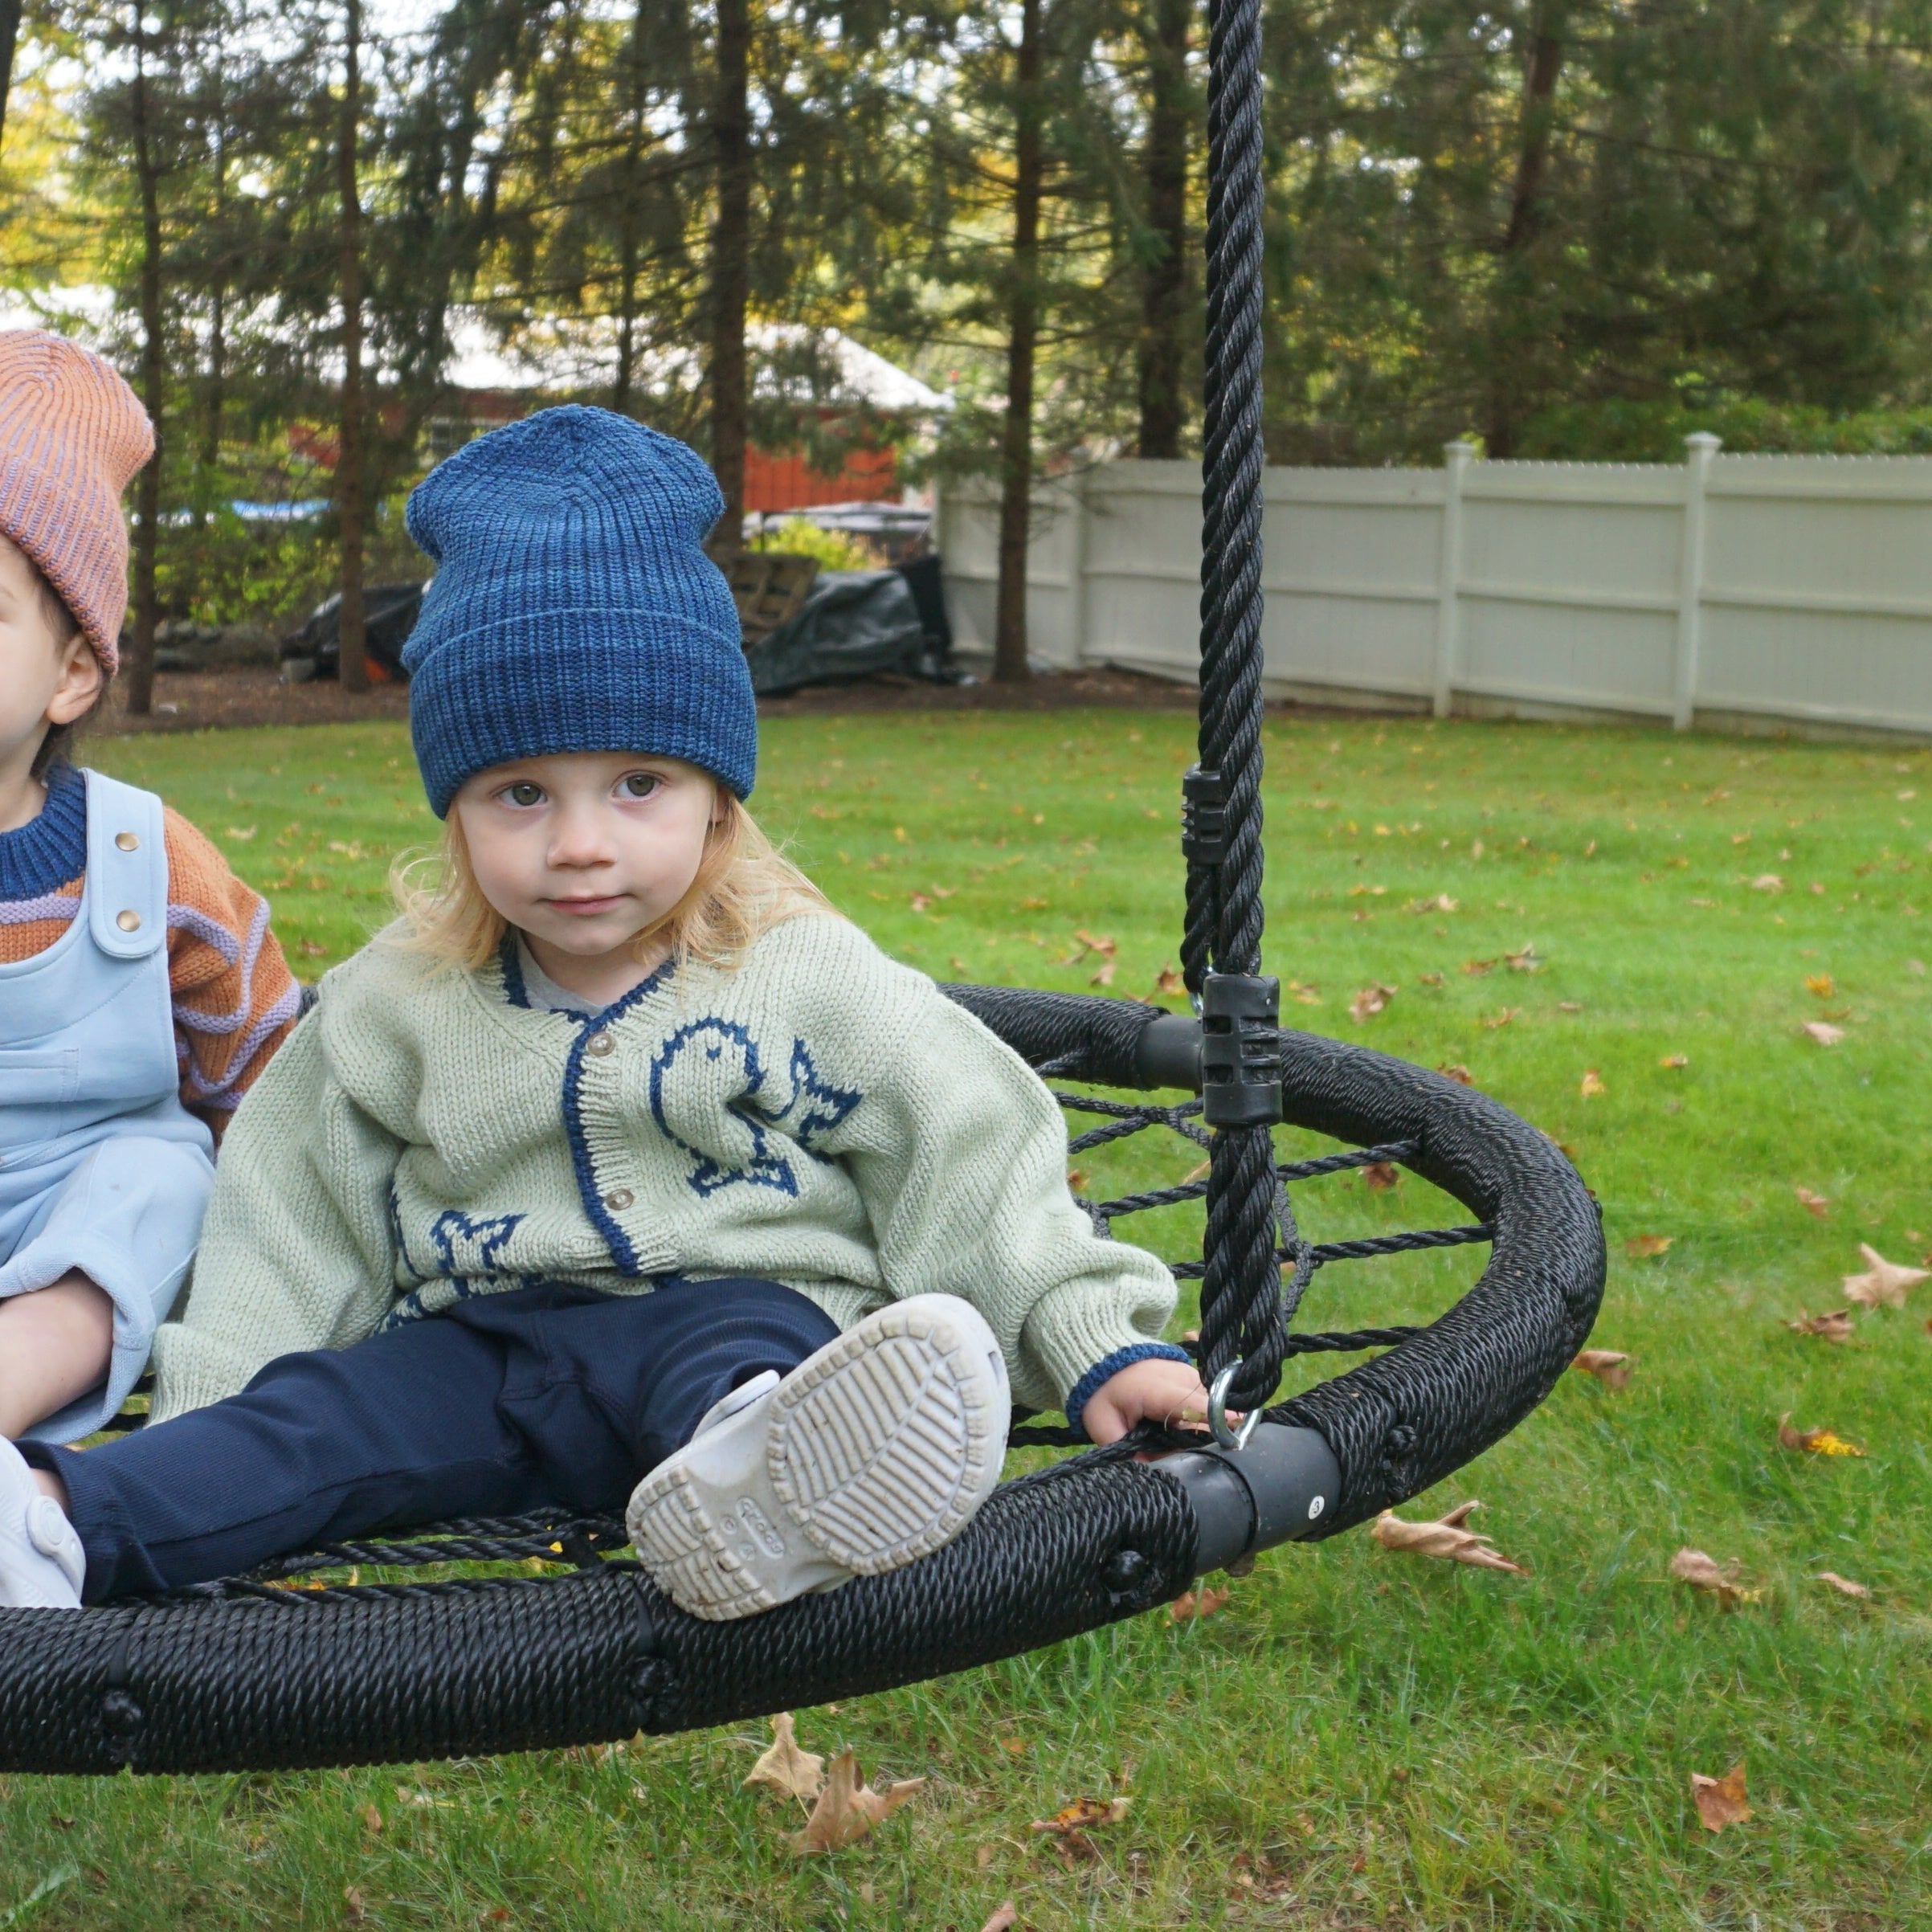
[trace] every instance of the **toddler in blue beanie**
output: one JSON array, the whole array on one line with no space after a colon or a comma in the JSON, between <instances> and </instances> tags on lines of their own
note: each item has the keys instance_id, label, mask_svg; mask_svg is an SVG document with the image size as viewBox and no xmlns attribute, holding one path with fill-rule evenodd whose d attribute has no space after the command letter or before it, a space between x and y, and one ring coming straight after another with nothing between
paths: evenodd
<instances>
[{"instance_id":1,"label":"toddler in blue beanie","mask_svg":"<svg viewBox=\"0 0 1932 1932\"><path fill-rule=\"evenodd\" d=\"M1175 1288L1151 1256L1099 1236L1068 1193L1060 1113L1023 1062L922 975L888 959L769 843L744 807L755 773L756 717L731 595L701 545L723 504L709 472L684 445L607 411L563 407L490 434L439 467L410 498L409 529L439 567L406 652L416 755L444 837L438 859L398 877L402 916L322 982L318 1003L247 1097L227 1135L185 1313L159 1332L153 1420L137 1434L87 1452L0 1444L0 1604L71 1604L235 1575L286 1551L438 1518L623 1508L640 1562L676 1603L702 1618L736 1618L916 1560L959 1533L999 1479L1011 1395L1111 1441L1142 1419L1199 1414L1205 1399L1187 1352L1159 1339Z\"/></svg>"}]
</instances>

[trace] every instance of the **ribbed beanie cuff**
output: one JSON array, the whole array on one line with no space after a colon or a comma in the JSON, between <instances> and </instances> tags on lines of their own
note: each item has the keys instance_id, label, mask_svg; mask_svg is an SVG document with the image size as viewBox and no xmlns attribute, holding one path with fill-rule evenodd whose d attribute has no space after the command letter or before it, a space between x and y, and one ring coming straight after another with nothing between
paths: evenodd
<instances>
[{"instance_id":1,"label":"ribbed beanie cuff","mask_svg":"<svg viewBox=\"0 0 1932 1932\"><path fill-rule=\"evenodd\" d=\"M584 751L636 751L679 758L713 774L741 799L753 789L757 755L756 717L741 652L733 642L735 664L719 652L715 638L664 615L595 610L558 611L520 619L448 645L427 658L411 682L411 734L429 802L439 818L469 776L518 758ZM550 675L560 663L568 664L568 676Z\"/></svg>"}]
</instances>

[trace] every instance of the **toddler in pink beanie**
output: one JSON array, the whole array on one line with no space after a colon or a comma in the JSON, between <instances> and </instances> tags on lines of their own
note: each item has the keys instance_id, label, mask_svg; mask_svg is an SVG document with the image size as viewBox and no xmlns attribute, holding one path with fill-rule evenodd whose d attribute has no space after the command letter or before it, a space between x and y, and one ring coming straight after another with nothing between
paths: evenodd
<instances>
[{"instance_id":1,"label":"toddler in pink beanie","mask_svg":"<svg viewBox=\"0 0 1932 1932\"><path fill-rule=\"evenodd\" d=\"M97 705L117 665L129 553L120 495L154 447L150 425L132 390L100 357L40 330L0 331L0 1436L66 1442L96 1431L126 1399L189 1268L213 1177L211 1157L222 1125L297 1017L299 995L271 933L265 903L235 879L210 842L151 794L71 763L71 732Z\"/></svg>"}]
</instances>

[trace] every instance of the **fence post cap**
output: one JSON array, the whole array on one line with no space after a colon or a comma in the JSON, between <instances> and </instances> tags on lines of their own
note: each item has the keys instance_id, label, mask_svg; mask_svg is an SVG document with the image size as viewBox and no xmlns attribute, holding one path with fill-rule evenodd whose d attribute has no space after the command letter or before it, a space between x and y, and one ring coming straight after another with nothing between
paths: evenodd
<instances>
[{"instance_id":1,"label":"fence post cap","mask_svg":"<svg viewBox=\"0 0 1932 1932\"><path fill-rule=\"evenodd\" d=\"M1722 438L1712 432L1702 431L1691 433L1685 438L1685 445L1693 461L1701 456L1714 455L1722 446Z\"/></svg>"}]
</instances>

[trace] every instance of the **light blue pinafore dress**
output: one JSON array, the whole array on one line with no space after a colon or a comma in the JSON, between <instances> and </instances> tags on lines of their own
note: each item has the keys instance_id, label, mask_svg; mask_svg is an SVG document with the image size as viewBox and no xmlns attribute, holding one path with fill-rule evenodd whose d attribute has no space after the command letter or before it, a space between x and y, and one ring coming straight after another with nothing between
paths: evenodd
<instances>
[{"instance_id":1,"label":"light blue pinafore dress","mask_svg":"<svg viewBox=\"0 0 1932 1932\"><path fill-rule=\"evenodd\" d=\"M155 1330L178 1293L191 1260L214 1177L212 1134L181 1102L167 948L168 880L162 805L157 797L87 771L87 864L80 908L65 934L34 958L0 965L0 1299L40 1289L78 1268L111 1296L115 1311L112 1359L106 1383L28 1432L35 1440L66 1443L92 1432L118 1409L145 1367Z\"/></svg>"}]
</instances>

